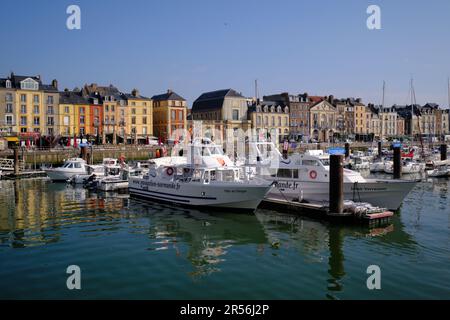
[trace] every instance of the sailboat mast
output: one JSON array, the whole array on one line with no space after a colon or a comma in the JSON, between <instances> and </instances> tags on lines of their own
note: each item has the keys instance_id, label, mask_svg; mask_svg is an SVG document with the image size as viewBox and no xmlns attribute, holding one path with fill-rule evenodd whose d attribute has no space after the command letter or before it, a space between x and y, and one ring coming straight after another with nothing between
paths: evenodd
<instances>
[{"instance_id":1,"label":"sailboat mast","mask_svg":"<svg viewBox=\"0 0 450 320\"><path fill-rule=\"evenodd\" d=\"M383 112L384 112L385 94L385 82L383 79L383 86L382 103L380 112L381 118L381 140L383 140L384 136L384 117Z\"/></svg>"}]
</instances>

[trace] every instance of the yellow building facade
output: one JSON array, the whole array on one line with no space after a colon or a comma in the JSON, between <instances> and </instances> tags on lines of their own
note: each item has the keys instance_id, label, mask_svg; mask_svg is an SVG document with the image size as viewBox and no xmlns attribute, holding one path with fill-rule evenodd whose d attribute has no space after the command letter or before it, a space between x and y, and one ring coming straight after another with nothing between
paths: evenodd
<instances>
[{"instance_id":1,"label":"yellow building facade","mask_svg":"<svg viewBox=\"0 0 450 320\"><path fill-rule=\"evenodd\" d=\"M185 129L187 129L187 107L186 100L171 90L169 90L164 94L156 95L152 97L153 105L153 125L154 135L164 140L169 139L179 139L178 133L176 137L175 135L178 129L180 133Z\"/></svg>"}]
</instances>

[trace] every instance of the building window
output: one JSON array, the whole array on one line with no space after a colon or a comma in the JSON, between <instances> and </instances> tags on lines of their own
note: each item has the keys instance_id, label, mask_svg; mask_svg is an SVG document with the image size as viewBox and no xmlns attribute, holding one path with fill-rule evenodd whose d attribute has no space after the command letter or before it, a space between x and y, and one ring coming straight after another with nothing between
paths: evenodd
<instances>
[{"instance_id":1,"label":"building window","mask_svg":"<svg viewBox=\"0 0 450 320\"><path fill-rule=\"evenodd\" d=\"M179 121L183 121L183 110L179 110L181 111L178 111L179 117ZM215 117L216 119L216 116Z\"/></svg>"},{"instance_id":2,"label":"building window","mask_svg":"<svg viewBox=\"0 0 450 320\"><path fill-rule=\"evenodd\" d=\"M34 117L33 124L36 125L40 125L40 117Z\"/></svg>"},{"instance_id":3,"label":"building window","mask_svg":"<svg viewBox=\"0 0 450 320\"><path fill-rule=\"evenodd\" d=\"M40 113L39 106L37 105L35 105L33 110L34 114L39 114Z\"/></svg>"},{"instance_id":4,"label":"building window","mask_svg":"<svg viewBox=\"0 0 450 320\"><path fill-rule=\"evenodd\" d=\"M6 80L6 88L11 88L11 81L10 80Z\"/></svg>"},{"instance_id":5,"label":"building window","mask_svg":"<svg viewBox=\"0 0 450 320\"><path fill-rule=\"evenodd\" d=\"M48 117L47 121L47 125L52 126L54 125L54 118L52 117Z\"/></svg>"},{"instance_id":6,"label":"building window","mask_svg":"<svg viewBox=\"0 0 450 320\"><path fill-rule=\"evenodd\" d=\"M21 128L20 131L22 133L26 133L27 132L27 128Z\"/></svg>"},{"instance_id":7,"label":"building window","mask_svg":"<svg viewBox=\"0 0 450 320\"><path fill-rule=\"evenodd\" d=\"M47 109L47 114L54 114L54 111L53 106L48 106Z\"/></svg>"},{"instance_id":8,"label":"building window","mask_svg":"<svg viewBox=\"0 0 450 320\"><path fill-rule=\"evenodd\" d=\"M85 128L84 127L80 127L80 135L84 135L85 133Z\"/></svg>"},{"instance_id":9,"label":"building window","mask_svg":"<svg viewBox=\"0 0 450 320\"><path fill-rule=\"evenodd\" d=\"M13 109L12 104L8 104L10 103L6 104L6 108L5 113L13 113Z\"/></svg>"},{"instance_id":10,"label":"building window","mask_svg":"<svg viewBox=\"0 0 450 320\"><path fill-rule=\"evenodd\" d=\"M175 110L171 110L171 120L174 121L176 120L176 111Z\"/></svg>"},{"instance_id":11,"label":"building window","mask_svg":"<svg viewBox=\"0 0 450 320\"><path fill-rule=\"evenodd\" d=\"M39 103L39 95L34 95L33 98L33 102L35 103Z\"/></svg>"},{"instance_id":12,"label":"building window","mask_svg":"<svg viewBox=\"0 0 450 320\"><path fill-rule=\"evenodd\" d=\"M136 109L134 108L132 108L132 114L135 115L136 113Z\"/></svg>"},{"instance_id":13,"label":"building window","mask_svg":"<svg viewBox=\"0 0 450 320\"><path fill-rule=\"evenodd\" d=\"M48 135L51 135L51 137L54 133L54 129L52 128L48 128Z\"/></svg>"},{"instance_id":14,"label":"building window","mask_svg":"<svg viewBox=\"0 0 450 320\"><path fill-rule=\"evenodd\" d=\"M85 108L84 107L80 107L79 110L80 114L85 114Z\"/></svg>"},{"instance_id":15,"label":"building window","mask_svg":"<svg viewBox=\"0 0 450 320\"><path fill-rule=\"evenodd\" d=\"M142 127L142 133L143 135L147 135L147 127Z\"/></svg>"},{"instance_id":16,"label":"building window","mask_svg":"<svg viewBox=\"0 0 450 320\"><path fill-rule=\"evenodd\" d=\"M142 120L142 124L147 124L147 117L143 117Z\"/></svg>"},{"instance_id":17,"label":"building window","mask_svg":"<svg viewBox=\"0 0 450 320\"><path fill-rule=\"evenodd\" d=\"M99 116L99 109L97 108L94 109L94 114L95 116Z\"/></svg>"},{"instance_id":18,"label":"building window","mask_svg":"<svg viewBox=\"0 0 450 320\"><path fill-rule=\"evenodd\" d=\"M109 105L105 105L105 111L108 112L109 112Z\"/></svg>"},{"instance_id":19,"label":"building window","mask_svg":"<svg viewBox=\"0 0 450 320\"><path fill-rule=\"evenodd\" d=\"M111 105L111 111L114 112L115 112L115 106L113 105Z\"/></svg>"},{"instance_id":20,"label":"building window","mask_svg":"<svg viewBox=\"0 0 450 320\"><path fill-rule=\"evenodd\" d=\"M69 108L67 105L64 109L65 114L66 113L69 113Z\"/></svg>"},{"instance_id":21,"label":"building window","mask_svg":"<svg viewBox=\"0 0 450 320\"><path fill-rule=\"evenodd\" d=\"M5 98L6 102L12 102L13 100L13 95L10 93L6 93L6 94Z\"/></svg>"},{"instance_id":22,"label":"building window","mask_svg":"<svg viewBox=\"0 0 450 320\"><path fill-rule=\"evenodd\" d=\"M147 108L144 108L143 110L143 114L146 115L147 113ZM146 104L145 103L145 105L146 105Z\"/></svg>"},{"instance_id":23,"label":"building window","mask_svg":"<svg viewBox=\"0 0 450 320\"><path fill-rule=\"evenodd\" d=\"M39 89L39 85L38 82L31 79L27 79L21 82L21 89L26 90L37 90Z\"/></svg>"},{"instance_id":24,"label":"building window","mask_svg":"<svg viewBox=\"0 0 450 320\"><path fill-rule=\"evenodd\" d=\"M131 103L132 106L136 106L136 103L134 102Z\"/></svg>"},{"instance_id":25,"label":"building window","mask_svg":"<svg viewBox=\"0 0 450 320\"><path fill-rule=\"evenodd\" d=\"M234 109L233 111L232 109L232 120L236 120L235 121L239 120L239 110Z\"/></svg>"},{"instance_id":26,"label":"building window","mask_svg":"<svg viewBox=\"0 0 450 320\"><path fill-rule=\"evenodd\" d=\"M261 116L257 116L257 124L258 126L261 125Z\"/></svg>"},{"instance_id":27,"label":"building window","mask_svg":"<svg viewBox=\"0 0 450 320\"><path fill-rule=\"evenodd\" d=\"M27 110L26 105L21 105L21 112L22 114L26 114L27 112Z\"/></svg>"},{"instance_id":28,"label":"building window","mask_svg":"<svg viewBox=\"0 0 450 320\"><path fill-rule=\"evenodd\" d=\"M40 128L34 128L34 130L33 131L37 133L41 132L40 131Z\"/></svg>"},{"instance_id":29,"label":"building window","mask_svg":"<svg viewBox=\"0 0 450 320\"><path fill-rule=\"evenodd\" d=\"M80 124L84 125L85 123L85 116L80 116Z\"/></svg>"},{"instance_id":30,"label":"building window","mask_svg":"<svg viewBox=\"0 0 450 320\"><path fill-rule=\"evenodd\" d=\"M7 115L6 118L6 124L9 125L13 125L13 116Z\"/></svg>"},{"instance_id":31,"label":"building window","mask_svg":"<svg viewBox=\"0 0 450 320\"><path fill-rule=\"evenodd\" d=\"M21 102L26 102L26 94L21 94L21 99L20 97Z\"/></svg>"},{"instance_id":32,"label":"building window","mask_svg":"<svg viewBox=\"0 0 450 320\"><path fill-rule=\"evenodd\" d=\"M53 96L48 96L47 99L47 104L53 104L54 103Z\"/></svg>"},{"instance_id":33,"label":"building window","mask_svg":"<svg viewBox=\"0 0 450 320\"><path fill-rule=\"evenodd\" d=\"M132 117L131 121L134 126L136 123L136 117Z\"/></svg>"},{"instance_id":34,"label":"building window","mask_svg":"<svg viewBox=\"0 0 450 320\"><path fill-rule=\"evenodd\" d=\"M68 126L70 122L70 117L68 116L64 116L63 120L63 124L66 126Z\"/></svg>"}]
</instances>

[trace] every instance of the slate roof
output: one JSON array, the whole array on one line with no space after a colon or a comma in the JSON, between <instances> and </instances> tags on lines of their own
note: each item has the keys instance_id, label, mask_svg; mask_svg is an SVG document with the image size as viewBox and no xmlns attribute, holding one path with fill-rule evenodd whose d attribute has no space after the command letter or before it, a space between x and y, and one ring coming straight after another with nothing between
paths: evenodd
<instances>
[{"instance_id":1,"label":"slate roof","mask_svg":"<svg viewBox=\"0 0 450 320\"><path fill-rule=\"evenodd\" d=\"M200 110L214 110L222 108L225 98L229 97L233 97L245 99L246 98L236 91L232 89L223 89L225 90L220 90L209 92L204 93L198 98L194 101L192 108L193 112Z\"/></svg>"},{"instance_id":2,"label":"slate roof","mask_svg":"<svg viewBox=\"0 0 450 320\"><path fill-rule=\"evenodd\" d=\"M6 88L6 84L7 80L11 80L11 88L14 89L20 89L20 82L26 79L30 78L38 82L39 86L39 90L49 92L58 92L57 88L50 84L43 84L40 77L38 76L32 76L16 75L12 72L9 77L5 78L0 78L0 87L5 88Z\"/></svg>"},{"instance_id":3,"label":"slate roof","mask_svg":"<svg viewBox=\"0 0 450 320\"><path fill-rule=\"evenodd\" d=\"M60 94L59 101L60 104L74 104L85 105L90 104L89 98L87 97L82 96L81 92L68 91L64 91L59 93Z\"/></svg>"},{"instance_id":4,"label":"slate roof","mask_svg":"<svg viewBox=\"0 0 450 320\"><path fill-rule=\"evenodd\" d=\"M169 91L163 94L155 95L151 98L151 99L155 101L162 101L171 100L182 101L186 101L185 99L176 93L172 91L168 90Z\"/></svg>"}]
</instances>

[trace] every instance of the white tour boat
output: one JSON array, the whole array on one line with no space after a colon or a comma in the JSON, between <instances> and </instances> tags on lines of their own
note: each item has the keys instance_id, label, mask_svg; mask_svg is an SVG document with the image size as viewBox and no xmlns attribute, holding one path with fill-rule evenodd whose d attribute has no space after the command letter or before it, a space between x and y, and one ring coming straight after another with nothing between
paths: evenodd
<instances>
[{"instance_id":1,"label":"white tour boat","mask_svg":"<svg viewBox=\"0 0 450 320\"><path fill-rule=\"evenodd\" d=\"M202 145L190 145L191 154L186 156L186 164L184 159L179 159L179 164L169 165L162 163L154 164L144 176L134 177L129 177L129 189L130 195L174 204L199 207L214 207L224 209L234 209L254 211L263 199L272 186L272 182L259 178L246 175L242 178L242 168L233 165L227 155L209 154L216 149L212 146ZM170 161L165 159L158 162Z\"/></svg>"},{"instance_id":2,"label":"white tour boat","mask_svg":"<svg viewBox=\"0 0 450 320\"><path fill-rule=\"evenodd\" d=\"M263 173L265 178L276 182L275 187L268 193L267 197L276 199L318 202L325 202L329 201L329 155L320 150L315 150L302 154L297 154L293 155L287 159L283 159L278 151L278 158L273 161L268 170L256 170ZM373 205L387 208L395 210L399 208L403 200L415 185L418 181L402 180L374 179L364 178L360 173L349 169L344 169L344 199L360 202L367 202ZM270 170L272 174L266 175ZM276 173L273 172L275 167Z\"/></svg>"}]
</instances>

